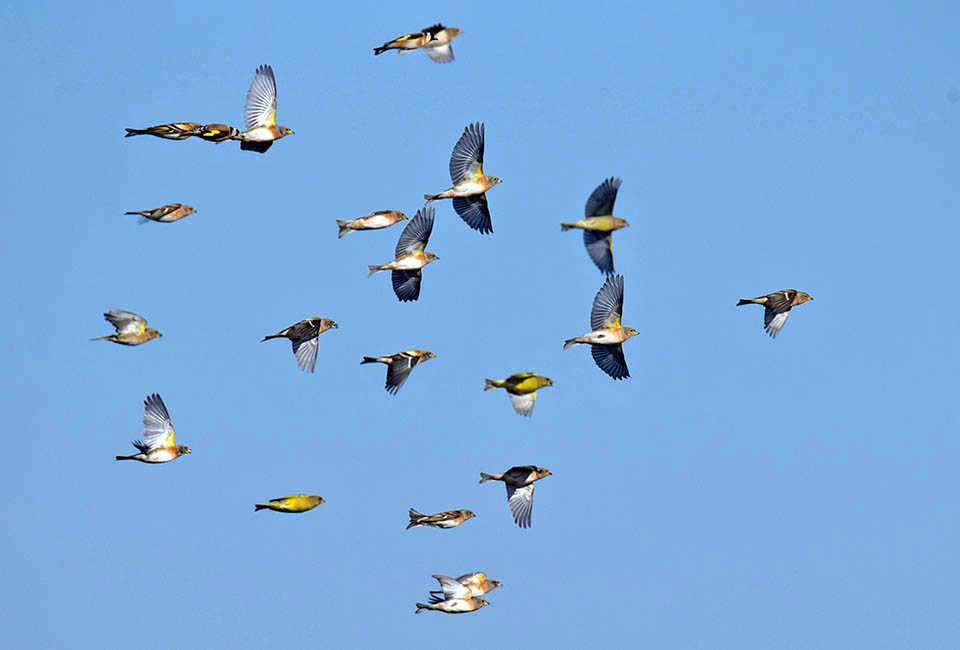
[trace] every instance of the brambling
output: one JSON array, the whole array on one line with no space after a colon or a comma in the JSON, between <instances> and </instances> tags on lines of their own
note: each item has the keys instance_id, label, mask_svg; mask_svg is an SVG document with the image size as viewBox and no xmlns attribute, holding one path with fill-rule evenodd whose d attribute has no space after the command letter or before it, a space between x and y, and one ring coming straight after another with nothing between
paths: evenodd
<instances>
[{"instance_id":1,"label":"brambling","mask_svg":"<svg viewBox=\"0 0 960 650\"><path fill-rule=\"evenodd\" d=\"M143 419L144 430L143 442L137 440L132 443L139 453L134 455L126 456L116 456L116 460L136 460L141 462L154 464L172 461L182 455L192 453L189 447L175 444L175 433L167 410L159 394L153 394L146 397Z\"/></svg>"},{"instance_id":2,"label":"brambling","mask_svg":"<svg viewBox=\"0 0 960 650\"><path fill-rule=\"evenodd\" d=\"M377 362L386 364L388 368L385 388L390 393L396 395L407 379L415 366L436 357L431 351L409 350L388 356L376 357L364 356L361 364Z\"/></svg>"},{"instance_id":3,"label":"brambling","mask_svg":"<svg viewBox=\"0 0 960 650\"><path fill-rule=\"evenodd\" d=\"M456 599L443 600L433 604L416 603L416 613L429 610L433 610L451 614L465 613L473 611L490 604L482 598L460 598Z\"/></svg>"},{"instance_id":4,"label":"brambling","mask_svg":"<svg viewBox=\"0 0 960 650\"><path fill-rule=\"evenodd\" d=\"M407 530L417 526L427 526L445 529L456 527L463 523L467 520L476 516L471 510L463 510L447 511L430 515L426 515L411 508L409 510L409 518L410 522L406 527Z\"/></svg>"},{"instance_id":5,"label":"brambling","mask_svg":"<svg viewBox=\"0 0 960 650\"><path fill-rule=\"evenodd\" d=\"M526 466L515 466L501 474L488 474L481 472L480 484L492 480L498 480L505 483L509 507L518 526L525 528L531 526L534 489L533 483L552 474L548 469L531 465Z\"/></svg>"},{"instance_id":6,"label":"brambling","mask_svg":"<svg viewBox=\"0 0 960 650\"><path fill-rule=\"evenodd\" d=\"M408 219L402 211L384 210L380 210L359 218L347 221L343 220L336 220L339 229L338 238L341 238L350 233L357 230L365 230L380 229L388 227L400 221Z\"/></svg>"},{"instance_id":7,"label":"brambling","mask_svg":"<svg viewBox=\"0 0 960 650\"><path fill-rule=\"evenodd\" d=\"M759 304L764 306L764 328L771 338L775 338L786 322L792 308L807 301L814 300L809 294L792 289L775 292L767 295L749 299L740 299L736 306L751 304Z\"/></svg>"},{"instance_id":8,"label":"brambling","mask_svg":"<svg viewBox=\"0 0 960 650\"><path fill-rule=\"evenodd\" d=\"M387 42L382 46L374 48L374 54L378 55L388 50L395 49L401 54L414 49L422 48L433 61L443 63L453 61L454 57L450 41L463 32L457 28L448 28L439 23L425 28L420 32L407 34Z\"/></svg>"},{"instance_id":9,"label":"brambling","mask_svg":"<svg viewBox=\"0 0 960 650\"><path fill-rule=\"evenodd\" d=\"M591 312L590 323L593 331L582 336L568 339L564 342L563 350L577 344L590 344L593 358L598 367L615 380L619 380L630 376L622 348L622 343L638 333L635 329L621 326L624 291L623 275L610 275L596 295Z\"/></svg>"},{"instance_id":10,"label":"brambling","mask_svg":"<svg viewBox=\"0 0 960 650\"><path fill-rule=\"evenodd\" d=\"M526 372L514 374L504 380L485 379L484 391L496 388L505 388L509 395L515 412L524 416L531 416L537 396L536 391L541 388L554 385L550 378L540 376L535 373Z\"/></svg>"},{"instance_id":11,"label":"brambling","mask_svg":"<svg viewBox=\"0 0 960 650\"><path fill-rule=\"evenodd\" d=\"M90 339L91 341L100 340L106 340L124 345L135 346L163 336L159 331L146 327L147 321L142 317L134 313L117 309L112 309L104 314L104 318L114 326L116 330L115 334Z\"/></svg>"},{"instance_id":12,"label":"brambling","mask_svg":"<svg viewBox=\"0 0 960 650\"><path fill-rule=\"evenodd\" d=\"M124 213L127 215L140 215L138 222L141 224L151 221L166 223L174 222L197 212L192 206L175 203L162 206L156 209L140 211L129 211Z\"/></svg>"},{"instance_id":13,"label":"brambling","mask_svg":"<svg viewBox=\"0 0 960 650\"><path fill-rule=\"evenodd\" d=\"M485 140L483 123L478 122L467 126L454 148L449 163L449 169L453 187L438 194L424 194L427 204L439 199L452 198L454 210L470 227L484 234L493 233L490 214L485 192L502 181L498 177L485 175L483 169L484 147Z\"/></svg>"},{"instance_id":14,"label":"brambling","mask_svg":"<svg viewBox=\"0 0 960 650\"><path fill-rule=\"evenodd\" d=\"M486 574L478 572L463 575L455 579L444 576L433 575L441 584L441 590L430 590L430 603L435 604L451 598L456 594L463 594L462 587L466 587L469 591L470 596L475 597L482 596L503 584L498 581L486 579Z\"/></svg>"},{"instance_id":15,"label":"brambling","mask_svg":"<svg viewBox=\"0 0 960 650\"><path fill-rule=\"evenodd\" d=\"M301 495L294 495L278 498L270 499L268 504L255 504L255 511L259 511L265 509L286 513L300 513L308 511L325 502L323 498L319 496Z\"/></svg>"},{"instance_id":16,"label":"brambling","mask_svg":"<svg viewBox=\"0 0 960 650\"><path fill-rule=\"evenodd\" d=\"M313 317L298 322L275 334L264 337L261 342L276 338L286 338L291 341L292 349L299 367L305 372L314 373L318 351L318 338L320 334L330 329L338 329L337 323L330 319Z\"/></svg>"},{"instance_id":17,"label":"brambling","mask_svg":"<svg viewBox=\"0 0 960 650\"><path fill-rule=\"evenodd\" d=\"M290 128L276 125L277 95L276 83L272 67L268 65L262 65L256 69L255 76L248 90L245 106L244 117L246 130L235 137L241 141L241 149L265 153L274 141L295 132Z\"/></svg>"},{"instance_id":18,"label":"brambling","mask_svg":"<svg viewBox=\"0 0 960 650\"><path fill-rule=\"evenodd\" d=\"M392 270L392 283L395 294L400 301L416 301L420 294L422 275L421 269L427 264L438 259L437 255L425 251L434 224L435 208L426 207L417 212L401 233L395 249L395 260L384 265L369 265L368 278L383 270Z\"/></svg>"},{"instance_id":19,"label":"brambling","mask_svg":"<svg viewBox=\"0 0 960 650\"><path fill-rule=\"evenodd\" d=\"M612 246L612 232L618 229L630 226L626 220L612 215L617 193L622 181L618 178L609 178L601 183L591 194L585 206L585 218L571 223L561 223L561 230L566 231L572 228L583 228L584 243L588 254L595 264L603 273L610 274L614 273Z\"/></svg>"}]
</instances>

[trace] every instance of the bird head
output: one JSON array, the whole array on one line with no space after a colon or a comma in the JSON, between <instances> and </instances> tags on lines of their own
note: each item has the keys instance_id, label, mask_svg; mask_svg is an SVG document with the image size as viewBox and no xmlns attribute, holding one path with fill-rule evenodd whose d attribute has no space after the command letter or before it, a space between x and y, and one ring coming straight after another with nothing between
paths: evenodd
<instances>
[{"instance_id":1,"label":"bird head","mask_svg":"<svg viewBox=\"0 0 960 650\"><path fill-rule=\"evenodd\" d=\"M552 386L553 386L553 380L547 377L540 377L539 380L541 387Z\"/></svg>"},{"instance_id":2,"label":"bird head","mask_svg":"<svg viewBox=\"0 0 960 650\"><path fill-rule=\"evenodd\" d=\"M484 606L489 605L489 602L484 599L480 598L476 598L474 599L476 603L478 608Z\"/></svg>"},{"instance_id":3,"label":"bird head","mask_svg":"<svg viewBox=\"0 0 960 650\"><path fill-rule=\"evenodd\" d=\"M551 471L547 469L542 467L538 467L536 471L540 478L551 475Z\"/></svg>"},{"instance_id":4,"label":"bird head","mask_svg":"<svg viewBox=\"0 0 960 650\"><path fill-rule=\"evenodd\" d=\"M496 580L491 580L488 582L492 585L491 589L494 588L502 586L502 583Z\"/></svg>"},{"instance_id":5,"label":"bird head","mask_svg":"<svg viewBox=\"0 0 960 650\"><path fill-rule=\"evenodd\" d=\"M183 209L184 216L185 216L196 213L196 209L191 206L183 206L182 211Z\"/></svg>"},{"instance_id":6,"label":"bird head","mask_svg":"<svg viewBox=\"0 0 960 650\"><path fill-rule=\"evenodd\" d=\"M282 137L288 135L294 134L294 132L291 128L283 126L282 125L279 129L281 136Z\"/></svg>"},{"instance_id":7,"label":"bird head","mask_svg":"<svg viewBox=\"0 0 960 650\"><path fill-rule=\"evenodd\" d=\"M396 215L397 221L407 220L409 218L402 212L397 210Z\"/></svg>"},{"instance_id":8,"label":"bird head","mask_svg":"<svg viewBox=\"0 0 960 650\"><path fill-rule=\"evenodd\" d=\"M450 39L454 38L462 33L462 30L458 28L446 28L446 30L448 34Z\"/></svg>"},{"instance_id":9,"label":"bird head","mask_svg":"<svg viewBox=\"0 0 960 650\"><path fill-rule=\"evenodd\" d=\"M421 354L425 361L426 360L435 358L437 356L433 353L428 351Z\"/></svg>"},{"instance_id":10,"label":"bird head","mask_svg":"<svg viewBox=\"0 0 960 650\"><path fill-rule=\"evenodd\" d=\"M469 510L465 510L463 514L464 514L464 519L466 520L467 519L476 517L475 513Z\"/></svg>"},{"instance_id":11,"label":"bird head","mask_svg":"<svg viewBox=\"0 0 960 650\"><path fill-rule=\"evenodd\" d=\"M145 334L148 340L150 339L162 337L162 333L155 329L149 328L145 329Z\"/></svg>"},{"instance_id":12,"label":"bird head","mask_svg":"<svg viewBox=\"0 0 960 650\"><path fill-rule=\"evenodd\" d=\"M615 225L619 228L629 227L630 225L628 221L624 219L615 217L614 220L614 225Z\"/></svg>"},{"instance_id":13,"label":"bird head","mask_svg":"<svg viewBox=\"0 0 960 650\"><path fill-rule=\"evenodd\" d=\"M491 187L496 185L502 183L502 180L500 178L493 176L486 176L487 181Z\"/></svg>"},{"instance_id":14,"label":"bird head","mask_svg":"<svg viewBox=\"0 0 960 650\"><path fill-rule=\"evenodd\" d=\"M424 263L428 263L439 259L439 258L436 254L428 252L425 252L424 255L426 262Z\"/></svg>"},{"instance_id":15,"label":"bird head","mask_svg":"<svg viewBox=\"0 0 960 650\"><path fill-rule=\"evenodd\" d=\"M321 325L326 329L338 329L338 324L334 321L330 319L321 319Z\"/></svg>"},{"instance_id":16,"label":"bird head","mask_svg":"<svg viewBox=\"0 0 960 650\"><path fill-rule=\"evenodd\" d=\"M797 305L810 300L813 300L812 296L804 292L798 292L796 300L795 301Z\"/></svg>"},{"instance_id":17,"label":"bird head","mask_svg":"<svg viewBox=\"0 0 960 650\"><path fill-rule=\"evenodd\" d=\"M181 454L188 454L192 453L192 451L189 447L181 445L180 445L176 447L180 455Z\"/></svg>"},{"instance_id":18,"label":"bird head","mask_svg":"<svg viewBox=\"0 0 960 650\"><path fill-rule=\"evenodd\" d=\"M636 330L632 328L623 328L628 335L627 339L640 333Z\"/></svg>"}]
</instances>

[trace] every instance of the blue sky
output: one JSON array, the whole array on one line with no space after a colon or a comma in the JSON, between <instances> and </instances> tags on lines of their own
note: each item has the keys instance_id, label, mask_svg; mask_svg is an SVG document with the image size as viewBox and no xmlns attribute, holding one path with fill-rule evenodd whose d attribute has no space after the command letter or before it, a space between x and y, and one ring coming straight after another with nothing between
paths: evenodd
<instances>
[{"instance_id":1,"label":"blue sky","mask_svg":"<svg viewBox=\"0 0 960 650\"><path fill-rule=\"evenodd\" d=\"M146 6L14 5L3 44L7 87L3 269L5 359L0 400L10 440L2 468L6 605L0 611L8 647L266 648L475 647L812 648L956 648L958 583L956 340L957 145L960 114L956 6L948 2L839 8L833 4L593 3L588 6L319 3L171 4ZM440 201L420 301L400 305L385 275L366 278L366 265L389 261L401 227L337 239L335 222L385 208L415 214L425 193L448 188L447 158L466 123L486 123L486 171L505 180L488 194L495 233L479 236ZM626 282L625 324L641 332L624 346L632 379L614 383L596 368L585 346L562 352L562 340L587 332L591 300L604 279L587 258L579 232L560 233L559 222L578 218L592 189L610 175L624 178L614 212L632 223L614 241L615 261ZM256 66L271 63L279 86L278 122L297 131L263 156L226 144L122 137L123 129L174 121L241 123L244 97ZM113 461L141 434L142 400L160 392L191 455L161 467ZM439 573L457 575L477 569L503 582L485 609L467 616L412 613ZM538 485L530 530L513 525L501 485L477 485L479 471L499 472L518 464L538 464L554 472ZM462 28L452 64L436 65L421 52L373 57L373 46L437 21ZM316 375L300 373L287 343L260 339L310 315L334 318L341 328L322 334ZM482 392L483 380L530 369L553 378L529 420L515 415L502 391ZM775 341L764 335L760 307L734 307L737 299L789 288L811 292ZM137 349L86 340L112 331L100 314L113 307L139 312L165 336ZM396 398L383 391L384 367L358 365L362 355L429 349L438 357L418 368ZM404 529L409 506L427 512L470 507L478 517L455 530ZM252 511L256 501L298 492L322 495L328 502L300 517ZM175 224L138 224L124 213L174 202L192 204L198 212Z\"/></svg>"}]
</instances>

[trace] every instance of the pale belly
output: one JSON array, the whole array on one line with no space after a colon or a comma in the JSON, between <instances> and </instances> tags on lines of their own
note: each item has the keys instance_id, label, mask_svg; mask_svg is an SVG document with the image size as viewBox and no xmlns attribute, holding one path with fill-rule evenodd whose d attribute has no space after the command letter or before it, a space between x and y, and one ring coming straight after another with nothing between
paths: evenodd
<instances>
[{"instance_id":1,"label":"pale belly","mask_svg":"<svg viewBox=\"0 0 960 650\"><path fill-rule=\"evenodd\" d=\"M413 256L407 256L393 262L392 268L398 270L416 270L421 268L424 266L424 262L420 258Z\"/></svg>"},{"instance_id":2,"label":"pale belly","mask_svg":"<svg viewBox=\"0 0 960 650\"><path fill-rule=\"evenodd\" d=\"M273 141L275 138L271 130L265 127L257 127L241 134L243 140L248 141L260 142Z\"/></svg>"},{"instance_id":3,"label":"pale belly","mask_svg":"<svg viewBox=\"0 0 960 650\"><path fill-rule=\"evenodd\" d=\"M392 221L386 216L381 215L361 220L359 220L362 228L369 229L377 229L387 227L392 225Z\"/></svg>"},{"instance_id":4,"label":"pale belly","mask_svg":"<svg viewBox=\"0 0 960 650\"><path fill-rule=\"evenodd\" d=\"M454 196L459 197L463 197L472 196L484 193L487 189L485 185L476 181L471 180L469 181L465 181L454 187L453 190Z\"/></svg>"},{"instance_id":5,"label":"pale belly","mask_svg":"<svg viewBox=\"0 0 960 650\"><path fill-rule=\"evenodd\" d=\"M160 449L149 452L146 456L145 462L154 463L159 463L168 462L176 458L178 456L172 450L166 449Z\"/></svg>"},{"instance_id":6,"label":"pale belly","mask_svg":"<svg viewBox=\"0 0 960 650\"><path fill-rule=\"evenodd\" d=\"M624 339L619 330L597 330L588 334L584 337L589 343L610 345L622 342Z\"/></svg>"}]
</instances>

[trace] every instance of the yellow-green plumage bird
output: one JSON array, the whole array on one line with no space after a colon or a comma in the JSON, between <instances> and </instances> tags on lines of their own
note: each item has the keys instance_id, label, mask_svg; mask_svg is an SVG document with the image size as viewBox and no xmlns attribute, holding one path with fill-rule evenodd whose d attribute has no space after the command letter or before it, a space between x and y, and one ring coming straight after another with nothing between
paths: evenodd
<instances>
[{"instance_id":1,"label":"yellow-green plumage bird","mask_svg":"<svg viewBox=\"0 0 960 650\"><path fill-rule=\"evenodd\" d=\"M537 396L536 391L541 388L553 385L553 381L549 378L530 372L514 374L504 380L485 379L484 391L496 388L505 388L509 395L515 411L520 415L531 416Z\"/></svg>"},{"instance_id":2,"label":"yellow-green plumage bird","mask_svg":"<svg viewBox=\"0 0 960 650\"><path fill-rule=\"evenodd\" d=\"M323 498L319 496L301 495L294 495L273 499L267 504L255 504L255 511L259 511L264 509L268 509L279 512L290 513L300 513L308 511L325 502Z\"/></svg>"}]
</instances>

